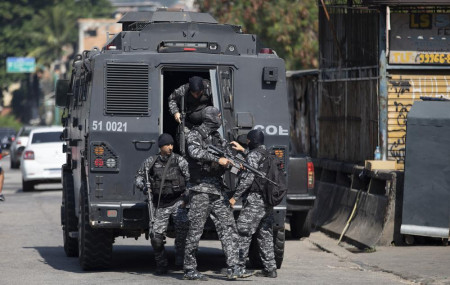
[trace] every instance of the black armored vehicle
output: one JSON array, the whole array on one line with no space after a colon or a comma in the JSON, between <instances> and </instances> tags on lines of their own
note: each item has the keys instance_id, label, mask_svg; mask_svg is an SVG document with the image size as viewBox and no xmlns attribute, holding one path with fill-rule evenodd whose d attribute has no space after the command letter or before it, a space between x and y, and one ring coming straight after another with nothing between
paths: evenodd
<instances>
[{"instance_id":1,"label":"black armored vehicle","mask_svg":"<svg viewBox=\"0 0 450 285\"><path fill-rule=\"evenodd\" d=\"M214 105L222 112L223 124L219 130L227 140L238 140L255 128L262 129L266 135L266 146L288 166L289 120L284 62L273 50L260 47L256 35L244 34L239 26L220 24L206 13L157 11L153 12L130 12L119 21L123 26L122 32L113 36L103 48L83 52L74 59L71 80L60 80L57 84L57 105L65 108L63 118L66 161L62 168L63 184L63 197L61 213L65 253L69 256L78 256L83 269L107 268L111 263L113 240L119 236L137 238L143 235L148 238L149 218L145 195L134 186L134 175L145 158L158 152L157 139L162 132L169 133L176 137L177 124L168 109L168 97L176 88L185 83L193 76L200 76L211 81ZM275 207L274 235L277 263L281 267L284 248L284 228L286 213L286 202ZM250 255L254 261L257 253L254 247ZM205 234L215 229L205 227Z\"/></svg>"}]
</instances>

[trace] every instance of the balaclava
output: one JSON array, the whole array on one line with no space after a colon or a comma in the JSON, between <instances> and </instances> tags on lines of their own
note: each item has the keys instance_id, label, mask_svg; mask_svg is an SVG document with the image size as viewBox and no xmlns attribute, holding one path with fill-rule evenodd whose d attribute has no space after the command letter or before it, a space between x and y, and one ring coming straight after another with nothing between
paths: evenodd
<instances>
[{"instance_id":1,"label":"balaclava","mask_svg":"<svg viewBox=\"0 0 450 285\"><path fill-rule=\"evenodd\" d=\"M205 90L204 89L203 80L201 77L197 76L194 76L189 79L189 90L193 92L197 92Z\"/></svg>"},{"instance_id":2,"label":"balaclava","mask_svg":"<svg viewBox=\"0 0 450 285\"><path fill-rule=\"evenodd\" d=\"M251 130L247 135L247 139L249 140L249 144L248 145L250 150L251 150L258 147L259 146L264 144L264 134L261 130L257 129L253 129L255 130Z\"/></svg>"},{"instance_id":3,"label":"balaclava","mask_svg":"<svg viewBox=\"0 0 450 285\"><path fill-rule=\"evenodd\" d=\"M202 112L202 116L203 124L211 130L214 131L218 129L221 125L221 120L219 116L220 113L218 109L212 106L207 106L209 107L204 108Z\"/></svg>"}]
</instances>

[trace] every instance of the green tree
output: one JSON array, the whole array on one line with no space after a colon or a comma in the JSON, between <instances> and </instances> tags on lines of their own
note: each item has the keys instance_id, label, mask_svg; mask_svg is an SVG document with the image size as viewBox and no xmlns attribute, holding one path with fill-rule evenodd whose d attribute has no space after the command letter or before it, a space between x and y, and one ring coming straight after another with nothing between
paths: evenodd
<instances>
[{"instance_id":1,"label":"green tree","mask_svg":"<svg viewBox=\"0 0 450 285\"><path fill-rule=\"evenodd\" d=\"M77 17L78 18L100 18L105 17L109 19L114 11L109 0L64 0L65 6L69 9L73 10Z\"/></svg>"},{"instance_id":2,"label":"green tree","mask_svg":"<svg viewBox=\"0 0 450 285\"><path fill-rule=\"evenodd\" d=\"M27 75L23 74L8 74L6 71L6 61L7 57L22 57L27 55L29 50L33 48L32 43L23 36L29 33L32 28L31 20L34 14L45 5L41 3L47 1L15 0L1 0L0 4L0 84L1 90L11 83L22 79Z\"/></svg>"},{"instance_id":3,"label":"green tree","mask_svg":"<svg viewBox=\"0 0 450 285\"><path fill-rule=\"evenodd\" d=\"M22 81L21 89L13 95L13 111L16 116L21 117L28 111L25 107L30 91L31 78L29 74L10 74L6 72L6 58L11 57L17 57L34 56L39 64L48 66L54 61L60 59L65 49L69 46L73 46L72 50L76 50L77 37L78 33L76 22L78 18L86 18L111 17L113 10L108 0L1 0L0 5L0 93L13 82Z\"/></svg>"},{"instance_id":4,"label":"green tree","mask_svg":"<svg viewBox=\"0 0 450 285\"><path fill-rule=\"evenodd\" d=\"M38 63L44 65L49 66L53 61L61 58L63 54L63 48L67 45L75 45L77 40L74 27L74 23L76 23L76 16L72 11L61 5L47 7L39 11L39 13L32 18L32 22L37 23L43 23L37 28L32 30L28 35L34 46L28 54L28 56L35 57Z\"/></svg>"},{"instance_id":5,"label":"green tree","mask_svg":"<svg viewBox=\"0 0 450 285\"><path fill-rule=\"evenodd\" d=\"M274 49L280 57L285 58L287 69L295 69L318 68L318 8L314 0L233 0L229 1L225 0L197 0L196 3L199 7L200 11L211 13L219 22L237 25L241 25L245 32L255 34L259 37L264 46Z\"/></svg>"},{"instance_id":6,"label":"green tree","mask_svg":"<svg viewBox=\"0 0 450 285\"><path fill-rule=\"evenodd\" d=\"M58 5L48 6L40 10L38 14L33 17L31 23L42 23L42 25L35 25L29 34L30 39L34 45L28 56L36 57L39 63L48 66L54 61L60 59L67 48L71 46L71 50L76 50L76 46L78 39L77 19L82 18L87 18L110 17L112 13L112 9L108 0L66 0L62 1L56 1Z\"/></svg>"},{"instance_id":7,"label":"green tree","mask_svg":"<svg viewBox=\"0 0 450 285\"><path fill-rule=\"evenodd\" d=\"M6 73L6 57L22 57L30 55L38 55L37 61L41 63L48 63L52 56L54 60L61 56L61 50L65 45L70 44L74 45L77 41L77 24L76 22L78 18L86 18L111 17L113 10L108 0L2 0L0 3L0 86L2 90L11 83L25 78L27 74L10 74ZM42 54L43 58L39 58Z\"/></svg>"}]
</instances>

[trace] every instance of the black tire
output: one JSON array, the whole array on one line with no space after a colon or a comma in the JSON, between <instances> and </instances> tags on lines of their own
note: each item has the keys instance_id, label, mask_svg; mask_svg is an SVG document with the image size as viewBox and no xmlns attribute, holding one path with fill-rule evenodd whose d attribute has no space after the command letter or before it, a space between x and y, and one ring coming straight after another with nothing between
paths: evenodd
<instances>
[{"instance_id":1,"label":"black tire","mask_svg":"<svg viewBox=\"0 0 450 285\"><path fill-rule=\"evenodd\" d=\"M75 207L75 200L73 178L71 171L63 170L62 184L63 184L62 200L61 211L61 221L63 232L63 236L64 248L65 252L68 257L78 257L78 239L75 237L69 237L69 232L78 232L78 220L76 216Z\"/></svg>"},{"instance_id":2,"label":"black tire","mask_svg":"<svg viewBox=\"0 0 450 285\"><path fill-rule=\"evenodd\" d=\"M20 164L20 161L16 162L15 162L11 159L10 163L10 167L11 169L15 169L19 168Z\"/></svg>"},{"instance_id":3,"label":"black tire","mask_svg":"<svg viewBox=\"0 0 450 285\"><path fill-rule=\"evenodd\" d=\"M275 233L274 234L274 249L276 265L278 269L280 269L283 261L284 256L285 236L285 232L284 228L273 232Z\"/></svg>"},{"instance_id":4,"label":"black tire","mask_svg":"<svg viewBox=\"0 0 450 285\"><path fill-rule=\"evenodd\" d=\"M96 229L91 227L89 223L89 209L86 186L86 182L83 180L80 192L80 206L78 243L79 251L79 261L83 270L107 269L111 266L112 256L112 252L113 236L111 231L103 229Z\"/></svg>"},{"instance_id":5,"label":"black tire","mask_svg":"<svg viewBox=\"0 0 450 285\"><path fill-rule=\"evenodd\" d=\"M273 234L274 242L274 252L276 265L278 269L281 268L284 256L285 234L284 228L279 230L274 230ZM255 236L251 243L249 253L249 260L251 264L252 268L263 268L262 261L259 252L258 244Z\"/></svg>"},{"instance_id":6,"label":"black tire","mask_svg":"<svg viewBox=\"0 0 450 285\"><path fill-rule=\"evenodd\" d=\"M291 217L290 218L290 224L291 234L292 238L299 239L303 237L309 237L311 232L311 220L310 216L309 211L305 211L301 212L293 212Z\"/></svg>"},{"instance_id":7,"label":"black tire","mask_svg":"<svg viewBox=\"0 0 450 285\"><path fill-rule=\"evenodd\" d=\"M29 192L34 190L34 185L36 184L32 181L26 181L22 180L22 188L23 192Z\"/></svg>"}]
</instances>

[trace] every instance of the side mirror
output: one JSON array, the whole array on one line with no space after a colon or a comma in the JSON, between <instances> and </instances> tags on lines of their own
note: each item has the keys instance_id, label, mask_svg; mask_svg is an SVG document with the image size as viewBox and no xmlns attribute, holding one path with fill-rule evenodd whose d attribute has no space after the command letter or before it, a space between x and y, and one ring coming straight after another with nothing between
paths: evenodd
<instances>
[{"instance_id":1,"label":"side mirror","mask_svg":"<svg viewBox=\"0 0 450 285\"><path fill-rule=\"evenodd\" d=\"M61 79L57 81L56 86L56 106L61 107L65 107L67 102L69 86L69 80L65 79Z\"/></svg>"}]
</instances>

